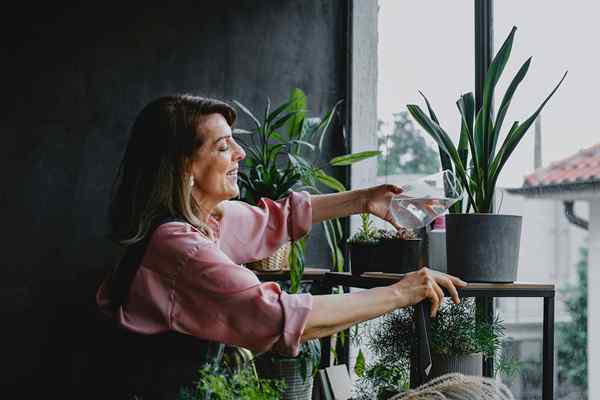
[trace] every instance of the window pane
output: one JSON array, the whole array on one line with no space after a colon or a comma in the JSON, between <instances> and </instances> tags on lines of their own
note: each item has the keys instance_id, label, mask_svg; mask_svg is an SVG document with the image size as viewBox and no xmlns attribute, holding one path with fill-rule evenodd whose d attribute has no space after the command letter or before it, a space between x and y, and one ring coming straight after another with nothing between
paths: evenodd
<instances>
[{"instance_id":1,"label":"window pane","mask_svg":"<svg viewBox=\"0 0 600 400\"><path fill-rule=\"evenodd\" d=\"M597 74L600 69L600 58L595 50L600 28L596 20L600 10L597 2L580 1L568 6L561 2L503 0L494 2L494 48L498 50L513 26L517 28L510 59L496 93L495 101L498 106L509 83L519 68L528 57L533 57L528 74L516 93L504 125L504 133L514 120L523 121L531 115L560 79L565 70L569 70L569 74L561 87L543 110L537 135L534 127L530 129L509 160L499 179L499 188L523 186L525 176L572 156L570 164L557 175L557 179L544 184L563 184L569 181L560 179L568 174L575 180L585 181L591 177L586 173L578 174L580 151L594 145L600 141L595 119L587 117L596 113L596 99L600 84ZM586 357L587 312L580 302L586 299L586 291L578 278L587 279L587 254L581 250L587 248L589 232L576 227L567 220L563 200L582 198L577 193L567 190L550 197L531 199L505 193L499 195L500 213L523 215L518 280L555 283L559 294L556 301L556 336L555 341L557 369L555 384L557 399L584 399L587 388ZM516 339L512 347L523 366L514 378L506 379L517 398L541 400L541 367L542 315L540 302L522 299L502 299L499 303L499 311L507 325L507 334ZM575 213L587 221L590 217L588 201L576 201ZM537 136L542 163L536 165L534 154ZM568 285L572 285L573 291L564 292ZM600 393L590 394L588 398L597 398ZM569 308L567 299L577 306ZM598 202L599 196L587 200Z\"/></svg>"},{"instance_id":2,"label":"window pane","mask_svg":"<svg viewBox=\"0 0 600 400\"><path fill-rule=\"evenodd\" d=\"M418 104L426 111L424 99L419 94L419 90L429 99L444 129L457 141L460 127L460 118L455 103L461 93L474 90L474 3L470 1L448 2L411 2L392 0L380 0L378 23L378 145L383 155L378 159L377 168L378 183L402 184L418 175L426 175L440 170L439 152L433 141L410 116L406 108L407 104Z\"/></svg>"}]
</instances>

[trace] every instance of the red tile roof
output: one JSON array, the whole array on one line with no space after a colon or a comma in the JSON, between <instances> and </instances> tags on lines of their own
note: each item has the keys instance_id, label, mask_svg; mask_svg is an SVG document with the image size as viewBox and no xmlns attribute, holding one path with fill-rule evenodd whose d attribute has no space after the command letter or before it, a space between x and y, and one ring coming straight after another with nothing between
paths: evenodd
<instances>
[{"instance_id":1,"label":"red tile roof","mask_svg":"<svg viewBox=\"0 0 600 400\"><path fill-rule=\"evenodd\" d=\"M551 164L549 166L538 169L531 174L525 177L525 181L522 187L530 187L550 185L555 185L600 180L600 143L591 147L580 151L576 154L565 159Z\"/></svg>"}]
</instances>

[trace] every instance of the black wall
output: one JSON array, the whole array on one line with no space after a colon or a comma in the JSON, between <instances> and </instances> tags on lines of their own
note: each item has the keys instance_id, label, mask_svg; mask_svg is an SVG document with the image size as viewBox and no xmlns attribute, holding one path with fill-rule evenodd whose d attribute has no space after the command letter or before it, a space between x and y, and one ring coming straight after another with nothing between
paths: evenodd
<instances>
[{"instance_id":1,"label":"black wall","mask_svg":"<svg viewBox=\"0 0 600 400\"><path fill-rule=\"evenodd\" d=\"M337 100L345 97L346 2L341 0L240 1L165 3L165 7L136 6L124 1L114 7L102 2L71 8L38 5L18 10L4 9L2 77L0 169L3 183L0 202L3 217L0 298L2 317L2 387L14 385L23 399L69 387L82 397L93 393L107 367L98 357L108 345L95 318L94 294L101 277L116 262L116 248L103 238L107 230L106 211L109 188L125 147L129 127L141 107L156 96L177 92L187 92L229 100L236 99L255 109L262 109L267 95L275 103L284 100L292 87L301 87L308 95L311 115L320 115ZM329 265L328 251L320 227L316 226L308 246L308 264ZM345 152L340 122L328 141L325 159ZM238 127L249 127L248 119L241 118Z\"/></svg>"}]
</instances>

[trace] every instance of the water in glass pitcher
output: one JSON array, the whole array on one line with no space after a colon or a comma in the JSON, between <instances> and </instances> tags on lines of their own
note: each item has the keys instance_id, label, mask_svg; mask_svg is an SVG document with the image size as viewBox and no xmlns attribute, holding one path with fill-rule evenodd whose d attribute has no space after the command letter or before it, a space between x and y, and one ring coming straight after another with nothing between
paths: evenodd
<instances>
[{"instance_id":1,"label":"water in glass pitcher","mask_svg":"<svg viewBox=\"0 0 600 400\"><path fill-rule=\"evenodd\" d=\"M447 198L421 198L401 197L399 196L392 199L390 206L390 210L393 217L398 224L404 227L415 229L422 227L430 223L436 218L447 210L456 200Z\"/></svg>"}]
</instances>

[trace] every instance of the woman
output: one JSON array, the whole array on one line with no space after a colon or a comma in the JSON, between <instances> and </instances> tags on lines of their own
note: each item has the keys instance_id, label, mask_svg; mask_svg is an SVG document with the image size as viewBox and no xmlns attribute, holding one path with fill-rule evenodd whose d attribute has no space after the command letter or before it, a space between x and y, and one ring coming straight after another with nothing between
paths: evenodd
<instances>
[{"instance_id":1,"label":"woman","mask_svg":"<svg viewBox=\"0 0 600 400\"><path fill-rule=\"evenodd\" d=\"M311 195L305 192L292 193L280 201L263 199L257 208L232 199L238 196L237 171L246 154L231 135L236 113L230 106L220 101L184 95L159 98L147 105L136 119L118 175L110 208L112 236L118 243L130 245L121 265L101 286L97 294L98 304L124 327L137 333L152 334L173 331L205 340L245 347L260 352L273 349L283 354L296 355L301 342L330 335L360 322L427 299L431 299L434 316L444 295L442 287L446 288L455 302L459 302L456 286L463 287L465 283L454 277L424 269L409 274L396 284L349 294L335 295L286 294L275 282L260 283L254 273L239 265L269 256L287 241L303 237L313 224L329 219L367 212L393 223L388 213L389 198L401 191L398 187L387 185L335 194Z\"/></svg>"}]
</instances>

